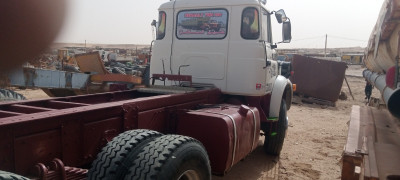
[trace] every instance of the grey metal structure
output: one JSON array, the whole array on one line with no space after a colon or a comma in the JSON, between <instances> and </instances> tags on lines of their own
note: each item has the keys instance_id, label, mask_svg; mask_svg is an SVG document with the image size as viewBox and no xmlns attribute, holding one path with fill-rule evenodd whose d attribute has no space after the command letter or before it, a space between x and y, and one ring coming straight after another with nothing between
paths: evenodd
<instances>
[{"instance_id":1,"label":"grey metal structure","mask_svg":"<svg viewBox=\"0 0 400 180\"><path fill-rule=\"evenodd\" d=\"M89 83L90 74L63 71L32 68L21 68L15 70L8 74L8 78L10 85L20 87L27 87L50 88L74 89L82 89L86 88L88 81Z\"/></svg>"}]
</instances>

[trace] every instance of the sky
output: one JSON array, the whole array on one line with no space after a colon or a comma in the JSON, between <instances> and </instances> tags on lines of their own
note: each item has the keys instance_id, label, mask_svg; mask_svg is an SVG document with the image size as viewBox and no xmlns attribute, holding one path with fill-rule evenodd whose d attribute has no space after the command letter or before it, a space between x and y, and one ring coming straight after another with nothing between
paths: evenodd
<instances>
[{"instance_id":1,"label":"sky","mask_svg":"<svg viewBox=\"0 0 400 180\"><path fill-rule=\"evenodd\" d=\"M328 48L346 47L366 47L369 37L376 22L383 0L267 0L267 7L271 10L275 10L284 9L292 24L292 42L288 44L279 44L278 48L323 48L325 45L325 36L327 35L327 44ZM72 43L82 43L86 42L92 44L149 44L153 39L151 23L153 19L158 19L158 7L167 0L68 0L67 14L65 19L63 28L55 42ZM272 23L273 29L274 41L281 41L281 24ZM273 22L277 22L274 18Z\"/></svg>"}]
</instances>

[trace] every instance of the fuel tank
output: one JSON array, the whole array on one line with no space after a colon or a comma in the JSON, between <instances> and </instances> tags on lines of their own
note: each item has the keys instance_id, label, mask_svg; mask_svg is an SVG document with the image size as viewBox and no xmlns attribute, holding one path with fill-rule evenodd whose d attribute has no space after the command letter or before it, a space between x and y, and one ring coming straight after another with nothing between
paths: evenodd
<instances>
[{"instance_id":1,"label":"fuel tank","mask_svg":"<svg viewBox=\"0 0 400 180\"><path fill-rule=\"evenodd\" d=\"M221 105L206 106L196 110L192 110L180 113L178 116L177 129L177 134L189 136L194 138L202 142L209 156L212 172L215 174L224 174L235 164L245 157L256 148L259 140L260 130L260 120L259 111L255 108L248 107L244 105L237 106L221 104Z\"/></svg>"}]
</instances>

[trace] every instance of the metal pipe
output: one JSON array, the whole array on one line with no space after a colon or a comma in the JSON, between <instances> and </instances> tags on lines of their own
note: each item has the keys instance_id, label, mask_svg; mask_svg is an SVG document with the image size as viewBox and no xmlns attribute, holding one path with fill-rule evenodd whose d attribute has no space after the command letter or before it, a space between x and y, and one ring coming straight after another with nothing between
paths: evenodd
<instances>
[{"instance_id":1,"label":"metal pipe","mask_svg":"<svg viewBox=\"0 0 400 180\"><path fill-rule=\"evenodd\" d=\"M385 102L390 113L394 116L400 118L400 88L393 89L389 87L387 87L386 82L386 75L384 74L379 74L366 69L366 70L363 71L363 77L368 81L380 91L384 101Z\"/></svg>"}]
</instances>

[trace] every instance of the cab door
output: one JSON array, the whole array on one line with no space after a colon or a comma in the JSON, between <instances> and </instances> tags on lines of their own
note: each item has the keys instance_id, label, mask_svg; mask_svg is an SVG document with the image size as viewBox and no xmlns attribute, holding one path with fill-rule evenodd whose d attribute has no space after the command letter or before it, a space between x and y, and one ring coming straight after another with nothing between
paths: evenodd
<instances>
[{"instance_id":1,"label":"cab door","mask_svg":"<svg viewBox=\"0 0 400 180\"><path fill-rule=\"evenodd\" d=\"M266 49L263 41L262 24L261 10L259 6L255 5L253 6L236 6L232 7L231 24L228 65L227 76L227 92L233 94L254 96L265 95L266 69L265 71L266 64Z\"/></svg>"},{"instance_id":2,"label":"cab door","mask_svg":"<svg viewBox=\"0 0 400 180\"><path fill-rule=\"evenodd\" d=\"M173 23L173 13L172 9L164 9L159 11L159 18L156 27L156 39L153 44L152 50L152 54L150 66L150 78L154 74L171 74L170 67L171 59L171 43L173 35L173 29L172 31ZM156 81L156 83L164 83L160 81Z\"/></svg>"}]
</instances>

